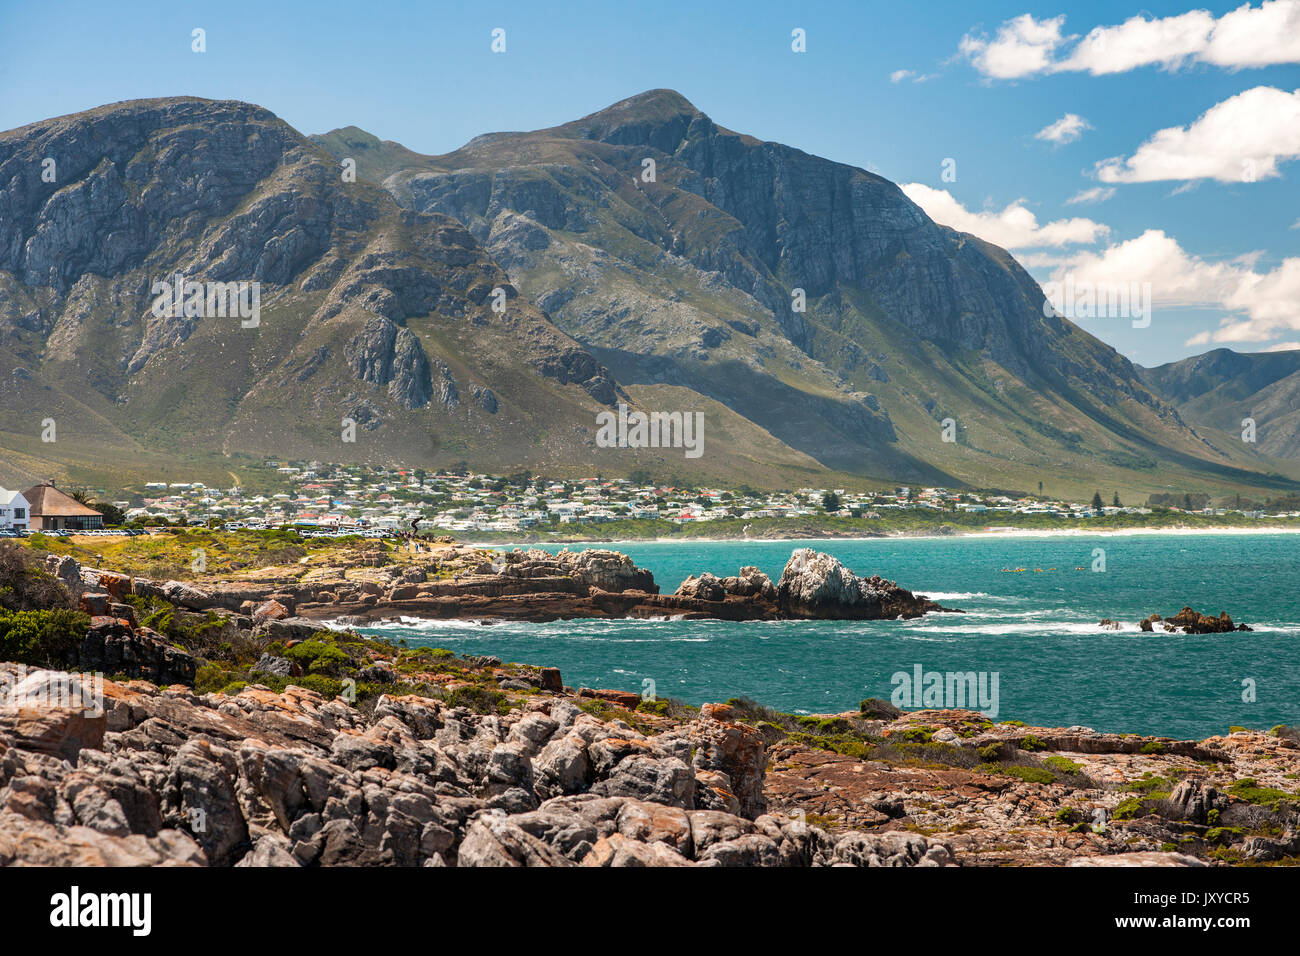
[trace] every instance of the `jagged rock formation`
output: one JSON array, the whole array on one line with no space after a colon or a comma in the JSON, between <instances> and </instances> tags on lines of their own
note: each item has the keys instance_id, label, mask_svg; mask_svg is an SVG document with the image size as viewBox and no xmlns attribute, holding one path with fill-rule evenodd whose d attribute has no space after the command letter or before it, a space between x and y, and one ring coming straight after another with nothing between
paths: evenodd
<instances>
[{"instance_id":1,"label":"jagged rock formation","mask_svg":"<svg viewBox=\"0 0 1300 956\"><path fill-rule=\"evenodd\" d=\"M834 557L805 548L794 551L776 587L776 600L783 613L793 617L848 619L912 618L931 611L944 610L937 604L878 576L861 579Z\"/></svg>"},{"instance_id":2,"label":"jagged rock formation","mask_svg":"<svg viewBox=\"0 0 1300 956\"><path fill-rule=\"evenodd\" d=\"M1139 628L1143 631L1152 631L1158 628L1163 631L1193 634L1224 633L1235 631L1248 631L1253 630L1245 624L1235 624L1226 612L1222 612L1218 618L1199 613L1190 607L1185 607L1177 614L1166 619L1157 614L1153 614L1139 622Z\"/></svg>"},{"instance_id":3,"label":"jagged rock formation","mask_svg":"<svg viewBox=\"0 0 1300 956\"><path fill-rule=\"evenodd\" d=\"M651 573L620 552L597 548L552 555L539 549L489 554L453 545L423 565L391 565L360 569L340 566L307 575L297 568L262 570L260 581L210 582L201 587L177 581L159 582L116 575L128 593L157 597L192 612L214 611L291 639L311 633L314 619L339 619L356 623L406 615L434 618L492 618L539 621L573 618L653 617L670 616L692 619L752 620L815 617L834 619L905 619L947 609L879 577L860 579L834 558L804 548L793 553L777 587L756 567L743 567L738 575L722 578L707 573L686 579L673 595L662 595ZM57 562L61 574L84 577L104 574L65 558ZM448 565L464 568L449 579L442 572Z\"/></svg>"},{"instance_id":4,"label":"jagged rock formation","mask_svg":"<svg viewBox=\"0 0 1300 956\"><path fill-rule=\"evenodd\" d=\"M233 697L193 694L140 682L104 684L104 710L95 716L63 707L33 707L31 701L52 699L44 685L70 676L43 671L22 675L13 696L0 703L0 865L417 866L936 866L952 862L947 847L916 834L831 833L800 821L767 815L763 793L765 758L761 737L752 727L705 718L649 735L586 714L564 697L534 699L502 716L485 716L429 698L383 696L368 718L346 703L291 685L282 695L252 687ZM0 677L19 676L14 665L0 663Z\"/></svg>"},{"instance_id":5,"label":"jagged rock formation","mask_svg":"<svg viewBox=\"0 0 1300 956\"><path fill-rule=\"evenodd\" d=\"M723 601L727 595L757 598L766 601L776 601L777 593L769 577L755 567L747 566L741 568L738 575L720 578L708 572L686 578L678 588L674 595L713 601Z\"/></svg>"}]
</instances>

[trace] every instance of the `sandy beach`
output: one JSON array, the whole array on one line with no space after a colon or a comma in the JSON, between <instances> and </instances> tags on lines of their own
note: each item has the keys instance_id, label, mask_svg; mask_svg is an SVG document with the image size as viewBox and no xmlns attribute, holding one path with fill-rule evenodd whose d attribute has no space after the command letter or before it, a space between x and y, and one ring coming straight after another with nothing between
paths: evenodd
<instances>
[{"instance_id":1,"label":"sandy beach","mask_svg":"<svg viewBox=\"0 0 1300 956\"><path fill-rule=\"evenodd\" d=\"M1265 535L1300 534L1300 527L1267 526L1256 528L1226 527L1201 528L1051 529L990 528L978 531L955 531L944 535L897 532L885 534L806 537L704 537L700 536L605 540L596 538L561 541L506 542L492 541L464 541L465 546L491 549L549 546L600 546L614 549L629 545L698 543L702 544L781 541L814 544L830 541L863 541L908 539L927 540L961 538L1017 538L1163 536Z\"/></svg>"}]
</instances>

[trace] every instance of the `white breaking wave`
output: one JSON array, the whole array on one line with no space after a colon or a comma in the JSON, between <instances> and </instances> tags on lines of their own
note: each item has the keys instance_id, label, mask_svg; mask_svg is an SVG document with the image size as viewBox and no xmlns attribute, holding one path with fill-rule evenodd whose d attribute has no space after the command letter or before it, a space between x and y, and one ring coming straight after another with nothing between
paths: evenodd
<instances>
[{"instance_id":1,"label":"white breaking wave","mask_svg":"<svg viewBox=\"0 0 1300 956\"><path fill-rule=\"evenodd\" d=\"M908 636L918 633L926 634L959 635L1039 634L1045 636L1127 634L1160 637L1195 637L1206 636L1226 638L1231 634L1197 635L1159 631L1143 632L1137 623L1119 622L1119 628L1102 627L1094 621L1034 621L947 625L930 623L931 618L923 618L927 623L907 627ZM1253 632L1231 632L1244 639L1248 639L1250 634L1300 634L1300 624L1266 625L1252 624Z\"/></svg>"}]
</instances>

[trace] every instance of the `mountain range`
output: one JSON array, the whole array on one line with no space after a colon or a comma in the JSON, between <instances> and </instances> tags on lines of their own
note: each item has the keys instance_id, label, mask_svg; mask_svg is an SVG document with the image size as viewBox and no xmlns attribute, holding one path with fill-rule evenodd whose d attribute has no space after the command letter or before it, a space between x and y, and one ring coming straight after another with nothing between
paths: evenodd
<instances>
[{"instance_id":1,"label":"mountain range","mask_svg":"<svg viewBox=\"0 0 1300 956\"><path fill-rule=\"evenodd\" d=\"M1043 291L1006 250L932 222L896 185L878 175L724 129L674 91L655 89L554 129L484 134L446 156L425 156L351 126L308 138L258 105L182 97L118 103L0 133L0 485L52 477L112 488L233 473L262 458L330 460L579 475L647 470L658 478L772 486L899 482L1081 493L1295 489L1299 352L1246 357L1225 350L1148 371L1044 306ZM705 454L692 460L673 448L610 448L597 441L597 416L622 404L643 412L702 413ZM178 275L201 283L258 282L261 314L254 328L232 316L158 312L157 283ZM1257 444L1236 435L1247 409L1260 421Z\"/></svg>"}]
</instances>

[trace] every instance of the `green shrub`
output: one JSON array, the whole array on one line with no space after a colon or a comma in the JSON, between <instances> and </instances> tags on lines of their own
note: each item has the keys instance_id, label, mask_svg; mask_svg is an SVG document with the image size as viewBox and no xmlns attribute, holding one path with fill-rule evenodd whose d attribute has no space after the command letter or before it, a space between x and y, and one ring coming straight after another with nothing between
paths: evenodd
<instances>
[{"instance_id":1,"label":"green shrub","mask_svg":"<svg viewBox=\"0 0 1300 956\"><path fill-rule=\"evenodd\" d=\"M498 713L500 704L507 699L507 695L499 691L474 685L466 685L456 688L449 693L446 699L449 706L454 707L466 707L475 713L486 714Z\"/></svg>"},{"instance_id":2,"label":"green shrub","mask_svg":"<svg viewBox=\"0 0 1300 956\"><path fill-rule=\"evenodd\" d=\"M1146 772L1141 778L1123 783L1121 788L1127 791L1150 795L1157 791L1168 790L1177 782L1177 777L1173 776L1166 778Z\"/></svg>"},{"instance_id":3,"label":"green shrub","mask_svg":"<svg viewBox=\"0 0 1300 956\"><path fill-rule=\"evenodd\" d=\"M978 748L976 752L980 759L986 762L992 762L1000 760L1002 756L1002 746L998 743L994 743Z\"/></svg>"},{"instance_id":4,"label":"green shrub","mask_svg":"<svg viewBox=\"0 0 1300 956\"><path fill-rule=\"evenodd\" d=\"M289 682L321 694L327 698L331 699L340 695L342 691L342 681L320 674L309 674L300 678L291 678Z\"/></svg>"},{"instance_id":5,"label":"green shrub","mask_svg":"<svg viewBox=\"0 0 1300 956\"><path fill-rule=\"evenodd\" d=\"M810 747L840 754L862 760L868 759L872 749L871 743L853 734L814 734L796 732L788 734L788 738L791 742L802 743Z\"/></svg>"},{"instance_id":6,"label":"green shrub","mask_svg":"<svg viewBox=\"0 0 1300 956\"><path fill-rule=\"evenodd\" d=\"M837 717L818 717L803 715L796 718L798 724L809 732L824 734L834 734L850 732L852 728L847 720Z\"/></svg>"},{"instance_id":7,"label":"green shrub","mask_svg":"<svg viewBox=\"0 0 1300 956\"><path fill-rule=\"evenodd\" d=\"M1044 764L1050 768L1064 774L1073 774L1080 773L1082 769L1081 765L1063 756L1058 755L1044 758Z\"/></svg>"},{"instance_id":8,"label":"green shrub","mask_svg":"<svg viewBox=\"0 0 1300 956\"><path fill-rule=\"evenodd\" d=\"M1227 844L1232 842L1232 837L1241 835L1243 833L1242 829L1233 827L1214 827L1206 831L1204 840L1208 843L1220 843Z\"/></svg>"},{"instance_id":9,"label":"green shrub","mask_svg":"<svg viewBox=\"0 0 1300 956\"><path fill-rule=\"evenodd\" d=\"M1042 767L1019 765L1001 765L996 768L995 772L1006 774L1016 777L1026 782L1045 785L1056 782L1056 775L1046 768Z\"/></svg>"},{"instance_id":10,"label":"green shrub","mask_svg":"<svg viewBox=\"0 0 1300 956\"><path fill-rule=\"evenodd\" d=\"M205 662L197 667L194 682L194 692L200 695L223 690L230 682L231 672L230 668L217 663Z\"/></svg>"},{"instance_id":11,"label":"green shrub","mask_svg":"<svg viewBox=\"0 0 1300 956\"><path fill-rule=\"evenodd\" d=\"M1146 754L1161 754L1165 753L1166 749L1165 745L1158 741L1150 741L1142 746L1141 753Z\"/></svg>"},{"instance_id":12,"label":"green shrub","mask_svg":"<svg viewBox=\"0 0 1300 956\"><path fill-rule=\"evenodd\" d=\"M1144 814L1144 808L1141 800L1135 797L1130 797L1120 802L1115 809L1112 815L1113 820L1127 820L1134 819Z\"/></svg>"},{"instance_id":13,"label":"green shrub","mask_svg":"<svg viewBox=\"0 0 1300 956\"><path fill-rule=\"evenodd\" d=\"M90 626L89 617L83 613L62 608L52 610L0 611L0 659L36 666L65 667L75 663L77 651Z\"/></svg>"},{"instance_id":14,"label":"green shrub","mask_svg":"<svg viewBox=\"0 0 1300 956\"><path fill-rule=\"evenodd\" d=\"M1040 739L1032 734L1028 734L1019 741L1019 748L1025 751L1032 752L1046 750L1046 744Z\"/></svg>"},{"instance_id":15,"label":"green shrub","mask_svg":"<svg viewBox=\"0 0 1300 956\"><path fill-rule=\"evenodd\" d=\"M334 645L323 641L313 639L304 641L286 650L285 656L311 674L337 676L352 665L352 661L346 652Z\"/></svg>"},{"instance_id":16,"label":"green shrub","mask_svg":"<svg viewBox=\"0 0 1300 956\"><path fill-rule=\"evenodd\" d=\"M1280 803L1300 799L1295 795L1275 788L1259 787L1254 778L1243 778L1236 781L1228 787L1228 793L1248 803L1264 806L1273 809L1278 809Z\"/></svg>"}]
</instances>

